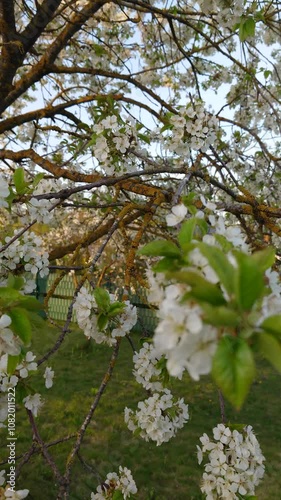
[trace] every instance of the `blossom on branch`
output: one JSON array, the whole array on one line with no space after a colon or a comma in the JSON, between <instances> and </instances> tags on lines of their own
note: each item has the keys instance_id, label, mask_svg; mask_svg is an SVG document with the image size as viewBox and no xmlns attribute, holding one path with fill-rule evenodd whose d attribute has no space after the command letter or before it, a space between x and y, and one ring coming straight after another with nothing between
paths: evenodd
<instances>
[{"instance_id":1,"label":"blossom on branch","mask_svg":"<svg viewBox=\"0 0 281 500\"><path fill-rule=\"evenodd\" d=\"M254 495L256 486L258 485L264 474L264 457L261 451L260 446L252 430L252 426L246 426L240 433L237 429L232 430L223 424L219 424L213 430L214 440L210 440L206 433L200 439L201 443L201 447L197 446L197 457L200 465L204 459L204 466L205 470L201 484L201 491L205 494L208 500L213 500L221 498L226 498L230 500L238 500L241 495Z\"/></svg>"},{"instance_id":2,"label":"blossom on branch","mask_svg":"<svg viewBox=\"0 0 281 500\"><path fill-rule=\"evenodd\" d=\"M185 217L187 213L187 209L184 204L180 204L172 207L171 213L166 216L166 221L168 226L175 226L181 222Z\"/></svg>"},{"instance_id":3,"label":"blossom on branch","mask_svg":"<svg viewBox=\"0 0 281 500\"><path fill-rule=\"evenodd\" d=\"M53 384L54 372L50 367L46 367L44 374L45 381L45 385L47 389L51 388Z\"/></svg>"},{"instance_id":4,"label":"blossom on branch","mask_svg":"<svg viewBox=\"0 0 281 500\"><path fill-rule=\"evenodd\" d=\"M117 491L121 492L125 500L133 495L137 494L137 487L130 470L125 467L119 466L119 474L115 473L108 473L106 479L102 484L97 487L97 493L91 493L91 500L95 500L110 499L114 498L114 492Z\"/></svg>"},{"instance_id":5,"label":"blossom on branch","mask_svg":"<svg viewBox=\"0 0 281 500\"><path fill-rule=\"evenodd\" d=\"M23 399L24 404L26 408L32 412L35 417L37 417L39 411L43 404L42 400L41 399L41 395L37 393L36 394L27 396L27 397Z\"/></svg>"},{"instance_id":6,"label":"blossom on branch","mask_svg":"<svg viewBox=\"0 0 281 500\"><path fill-rule=\"evenodd\" d=\"M182 428L189 418L188 409L188 405L185 404L183 398L176 400L168 389L164 389L162 394L156 392L150 397L144 401L138 403L138 409L135 413L130 408L125 408L125 421L130 431L135 432L146 441L155 441L158 446L165 442L167 442L176 435L177 431Z\"/></svg>"}]
</instances>

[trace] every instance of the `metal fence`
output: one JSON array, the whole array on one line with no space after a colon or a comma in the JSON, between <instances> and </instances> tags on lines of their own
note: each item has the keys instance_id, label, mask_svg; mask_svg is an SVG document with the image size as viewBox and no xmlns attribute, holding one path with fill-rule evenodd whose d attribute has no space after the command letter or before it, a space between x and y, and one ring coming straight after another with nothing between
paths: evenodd
<instances>
[{"instance_id":1,"label":"metal fence","mask_svg":"<svg viewBox=\"0 0 281 500\"><path fill-rule=\"evenodd\" d=\"M68 274L69 275L64 276L57 286L48 303L48 314L52 319L64 321L66 319L69 307L73 298L73 295L76 288L77 276ZM130 302L137 307L138 321L134 329L141 332L145 335L152 335L157 325L157 319L155 311L147 304L146 291L144 288L140 288L136 291L131 291L129 298ZM47 278L43 278L37 277L37 286L35 294L37 299L41 302L43 302L46 295L51 288L58 275L57 273L50 273ZM107 286L109 292L113 292L114 286L111 282ZM72 321L76 323L76 314L73 310L72 317ZM91 288L87 281L84 285L90 292Z\"/></svg>"}]
</instances>

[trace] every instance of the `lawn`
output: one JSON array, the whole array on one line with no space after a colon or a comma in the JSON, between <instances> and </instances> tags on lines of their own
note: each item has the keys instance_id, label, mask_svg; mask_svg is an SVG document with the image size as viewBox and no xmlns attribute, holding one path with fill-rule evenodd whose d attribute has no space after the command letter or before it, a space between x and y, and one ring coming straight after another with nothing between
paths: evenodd
<instances>
[{"instance_id":1,"label":"lawn","mask_svg":"<svg viewBox=\"0 0 281 500\"><path fill-rule=\"evenodd\" d=\"M122 342L119 358L112 378L88 429L80 451L80 458L76 460L72 475L71 500L87 500L99 482L98 477L104 478L109 471L117 471L120 464L131 469L139 490L137 498L143 500L201 500L199 484L202 471L196 462L196 445L200 436L205 432L210 434L213 426L220 421L217 391L209 379L205 378L197 384L186 377L183 381L172 381L172 392L183 397L189 405L190 421L170 442L157 447L152 443L147 443L136 437L126 428L123 417L124 406L134 408L139 400L146 398L146 393L132 378L132 350L125 338ZM54 386L49 391L37 421L41 436L48 442L61 438L76 431L86 414L108 365L112 349L89 342L75 327L57 354L53 356L48 364L55 370ZM266 477L257 491L258 499L281 499L281 477L280 473L281 451L280 414L280 378L265 363L261 363L258 377L253 385L251 395L239 415L227 407L227 416L230 420L252 425L257 435L266 459ZM37 455L23 467L16 488L29 488L31 500L55 500L57 489L51 472L41 456ZM58 335L57 330L42 319L34 337L33 351L41 355ZM32 434L24 411L18 408L16 413L17 423L17 454L23 453L31 446ZM67 455L74 441L72 439L48 449L63 472ZM35 376L32 384L36 391L45 393L43 377ZM6 430L0 429L2 459L6 458ZM138 338L134 334L134 342L138 344Z\"/></svg>"}]
</instances>

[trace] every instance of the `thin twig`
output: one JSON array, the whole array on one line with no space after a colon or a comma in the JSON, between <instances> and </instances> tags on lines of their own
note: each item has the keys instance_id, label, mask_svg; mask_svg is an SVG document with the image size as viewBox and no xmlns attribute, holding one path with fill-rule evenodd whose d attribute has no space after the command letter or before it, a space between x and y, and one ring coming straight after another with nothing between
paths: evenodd
<instances>
[{"instance_id":1,"label":"thin twig","mask_svg":"<svg viewBox=\"0 0 281 500\"><path fill-rule=\"evenodd\" d=\"M218 389L219 399L220 408L221 416L221 420L224 425L226 422L225 407L225 403L224 398L221 391L219 390Z\"/></svg>"},{"instance_id":2,"label":"thin twig","mask_svg":"<svg viewBox=\"0 0 281 500\"><path fill-rule=\"evenodd\" d=\"M63 483L64 479L56 465L53 459L49 453L46 445L42 439L40 435L36 424L34 418L33 413L29 410L27 408L27 412L30 423L32 428L33 434L33 439L36 443L37 442L46 461L49 465L57 481L61 484Z\"/></svg>"},{"instance_id":3,"label":"thin twig","mask_svg":"<svg viewBox=\"0 0 281 500\"><path fill-rule=\"evenodd\" d=\"M120 343L120 339L118 339L114 347L108 368L104 376L97 393L87 415L84 420L84 421L77 434L77 439L67 459L66 472L65 470L64 479L65 488L64 491L64 498L68 498L68 493L70 481L70 475L71 469L73 465L75 457L78 453L80 449L87 428L91 421L93 415L104 392L111 377L118 355Z\"/></svg>"}]
</instances>

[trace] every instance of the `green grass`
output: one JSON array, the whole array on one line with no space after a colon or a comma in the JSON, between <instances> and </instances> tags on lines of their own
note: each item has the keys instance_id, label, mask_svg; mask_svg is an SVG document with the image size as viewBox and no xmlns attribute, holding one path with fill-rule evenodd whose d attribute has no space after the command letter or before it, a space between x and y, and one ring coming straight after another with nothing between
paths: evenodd
<instances>
[{"instance_id":1,"label":"green grass","mask_svg":"<svg viewBox=\"0 0 281 500\"><path fill-rule=\"evenodd\" d=\"M123 412L125 405L134 408L139 400L146 398L146 393L132 378L132 350L125 338L122 343L119 358L112 378L88 429L80 451L83 461L91 468L92 472L77 459L72 472L71 500L87 500L98 484L97 472L103 479L109 471L117 471L120 464L131 469L139 490L138 498L144 500L184 500L201 499L199 484L202 471L196 460L196 445L200 436L205 432L210 434L214 425L220 421L217 391L208 378L202 378L202 382L194 383L187 378L183 381L172 381L172 392L183 397L190 406L190 421L173 440L158 447L132 435L124 423ZM107 367L111 352L109 348L88 342L80 331L72 331L59 351L48 363L55 371L54 387L47 392L44 406L36 420L42 437L48 442L61 438L76 431L86 414ZM263 362L247 402L241 412L237 414L227 406L227 416L230 420L253 425L266 459L266 477L257 491L258 499L281 499L280 451L281 447L280 418L280 378ZM23 467L16 488L29 488L31 500L56 500L57 489L51 472L41 456L36 455ZM17 445L17 455L24 452L31 446L32 434L24 411L19 406L16 413L18 438ZM58 335L57 331L42 320L42 324L34 339L33 351L42 354ZM66 458L74 439L49 449L60 470L64 470ZM43 377L37 375L31 383L36 390L45 394ZM1 459L6 457L6 431L1 429ZM39 371L44 372L45 366Z\"/></svg>"}]
</instances>

